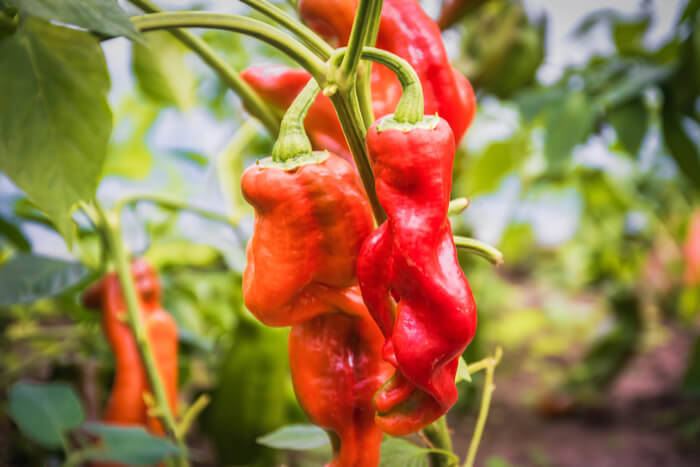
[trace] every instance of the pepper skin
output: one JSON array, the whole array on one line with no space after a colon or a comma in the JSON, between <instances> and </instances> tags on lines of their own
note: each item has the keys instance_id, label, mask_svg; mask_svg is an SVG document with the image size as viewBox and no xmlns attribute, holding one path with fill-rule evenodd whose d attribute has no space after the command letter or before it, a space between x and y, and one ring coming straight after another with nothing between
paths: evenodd
<instances>
[{"instance_id":1,"label":"pepper skin","mask_svg":"<svg viewBox=\"0 0 700 467\"><path fill-rule=\"evenodd\" d=\"M164 431L159 421L147 415L147 408L143 395L151 390L146 374L142 365L137 347L126 319L127 312L118 278L116 273L110 273L87 290L83 296L83 304L89 308L102 309L102 328L115 356L115 376L110 396L102 420L107 423L122 425L138 425L147 428L151 433L162 436ZM136 259L130 266L138 296L141 315L159 374L165 387L171 411L175 414L177 407L178 356L177 327L171 315L162 308L160 302L161 289L157 275L151 266L143 259ZM101 464L102 466L123 464Z\"/></svg>"},{"instance_id":2,"label":"pepper skin","mask_svg":"<svg viewBox=\"0 0 700 467\"><path fill-rule=\"evenodd\" d=\"M292 326L289 341L290 365L297 398L311 420L329 431L334 443L335 458L329 465L335 467L364 467L378 465L381 432L374 422L373 395L391 373L391 367L381 359L382 336L363 304L356 277L356 261L362 243L373 228L371 212L358 178L351 165L336 155L329 154L323 162L302 164L292 169L255 165L244 172L241 182L244 197L254 207L256 214L254 233L247 246L247 263L243 278L243 295L246 306L261 322L273 326Z\"/></svg>"},{"instance_id":3,"label":"pepper skin","mask_svg":"<svg viewBox=\"0 0 700 467\"><path fill-rule=\"evenodd\" d=\"M356 285L350 292L355 310L332 308L326 313L292 327L289 342L290 365L297 398L312 422L331 432L335 457L328 467L365 467L378 465L382 432L374 421L373 395L391 373L391 367L381 360L382 335L364 307L359 289Z\"/></svg>"},{"instance_id":4,"label":"pepper skin","mask_svg":"<svg viewBox=\"0 0 700 467\"><path fill-rule=\"evenodd\" d=\"M693 214L690 220L686 239L684 245L683 252L685 261L684 282L687 286L692 286L700 284L700 210L696 210Z\"/></svg>"},{"instance_id":5,"label":"pepper skin","mask_svg":"<svg viewBox=\"0 0 700 467\"><path fill-rule=\"evenodd\" d=\"M456 401L458 396L454 381L459 357L473 337L476 329L476 308L469 285L459 265L447 214L452 176L452 166L455 148L453 135L447 122L434 116L435 127L416 126L406 131L398 129L382 129L382 121L375 122L368 131L367 143L375 174L377 195L389 219L370 235L363 245L358 262L358 279L366 305L385 336L383 357L397 369L395 376L376 394L377 425L391 435L404 435L424 427L446 412Z\"/></svg>"}]
</instances>

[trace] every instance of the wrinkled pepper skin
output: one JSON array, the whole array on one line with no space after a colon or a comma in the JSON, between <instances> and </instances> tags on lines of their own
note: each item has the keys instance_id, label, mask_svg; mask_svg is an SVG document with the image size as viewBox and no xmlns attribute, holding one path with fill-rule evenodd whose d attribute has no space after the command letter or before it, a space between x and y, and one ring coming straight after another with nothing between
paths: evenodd
<instances>
[{"instance_id":1,"label":"wrinkled pepper skin","mask_svg":"<svg viewBox=\"0 0 700 467\"><path fill-rule=\"evenodd\" d=\"M684 282L687 286L692 286L700 284L700 210L696 210L693 214L688 225L688 229L683 251L685 261Z\"/></svg>"},{"instance_id":2,"label":"wrinkled pepper skin","mask_svg":"<svg viewBox=\"0 0 700 467\"><path fill-rule=\"evenodd\" d=\"M389 219L370 235L363 245L358 262L358 279L366 305L386 338L382 356L397 369L395 376L376 394L377 423L387 434L402 435L413 432L427 425L446 412L456 401L458 396L454 381L459 357L474 336L477 320L475 303L468 283L459 265L447 213L451 184L452 166L455 148L453 135L448 124L441 118L434 129L414 128L406 132L395 129L378 130L376 121L368 131L367 144L375 175L377 195Z\"/></svg>"},{"instance_id":3,"label":"wrinkled pepper skin","mask_svg":"<svg viewBox=\"0 0 700 467\"><path fill-rule=\"evenodd\" d=\"M336 309L292 327L289 342L290 365L297 398L312 422L333 433L331 437L336 455L329 467L366 467L378 465L382 432L374 421L375 411L372 402L373 395L391 373L391 367L381 360L381 350L384 338L363 305L359 289L356 285L351 292L354 297L355 311Z\"/></svg>"},{"instance_id":4,"label":"wrinkled pepper skin","mask_svg":"<svg viewBox=\"0 0 700 467\"><path fill-rule=\"evenodd\" d=\"M126 319L127 312L118 278L116 273L110 273L87 290L83 296L83 302L86 307L100 309L102 313L102 329L115 356L115 376L110 396L102 420L107 423L122 425L138 425L144 427L154 434L163 436L164 432L160 422L147 414L147 408L143 395L151 390L136 344ZM141 316L158 371L165 387L171 411L175 414L177 407L178 353L177 327L172 316L162 308L160 302L161 291L159 279L152 267L144 259L137 259L130 265L139 301ZM98 464L103 466L120 464Z\"/></svg>"},{"instance_id":5,"label":"wrinkled pepper skin","mask_svg":"<svg viewBox=\"0 0 700 467\"><path fill-rule=\"evenodd\" d=\"M254 232L247 248L247 263L243 278L243 295L246 306L261 322L273 326L292 326L289 341L290 365L297 398L311 420L328 431L334 442L334 459L329 465L335 467L356 467L377 466L382 433L374 422L373 395L391 373L392 368L381 359L383 337L363 304L356 277L356 261L363 241L373 229L372 215L358 178L351 165L338 156L330 154L323 162L306 164L290 170L272 167L252 166L244 172L241 183L244 196L256 211Z\"/></svg>"}]
</instances>

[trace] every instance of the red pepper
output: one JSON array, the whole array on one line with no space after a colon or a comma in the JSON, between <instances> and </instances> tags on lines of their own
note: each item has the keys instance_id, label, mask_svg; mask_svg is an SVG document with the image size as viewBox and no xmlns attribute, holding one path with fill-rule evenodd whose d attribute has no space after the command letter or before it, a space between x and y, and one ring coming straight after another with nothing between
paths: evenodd
<instances>
[{"instance_id":1,"label":"red pepper","mask_svg":"<svg viewBox=\"0 0 700 467\"><path fill-rule=\"evenodd\" d=\"M378 425L387 433L401 435L413 432L427 425L446 412L458 399L454 381L459 357L473 337L476 329L476 308L469 285L459 265L447 215L452 177L452 166L455 148L453 135L447 122L437 117L430 117L415 125L385 128L382 119L374 123L368 131L367 143L375 174L377 195L389 219L370 235L363 245L358 262L358 277L364 300L370 312L379 325L386 339L382 355L398 370L393 379L382 388L375 398Z\"/></svg>"},{"instance_id":2,"label":"red pepper","mask_svg":"<svg viewBox=\"0 0 700 467\"><path fill-rule=\"evenodd\" d=\"M126 309L117 273L110 273L87 290L82 298L85 307L102 309L102 329L113 351L115 359L115 376L108 403L102 418L103 422L121 425L138 425L147 428L151 433L162 436L164 432L160 422L147 414L148 409L144 400L144 393L150 392L150 386L134 338L126 320ZM139 300L139 308L159 374L165 387L171 412L176 415L177 403L178 359L178 344L177 327L171 315L160 306L161 289L157 275L151 266L143 259L136 259L132 264L131 269ZM123 464L98 464L102 466Z\"/></svg>"}]
</instances>

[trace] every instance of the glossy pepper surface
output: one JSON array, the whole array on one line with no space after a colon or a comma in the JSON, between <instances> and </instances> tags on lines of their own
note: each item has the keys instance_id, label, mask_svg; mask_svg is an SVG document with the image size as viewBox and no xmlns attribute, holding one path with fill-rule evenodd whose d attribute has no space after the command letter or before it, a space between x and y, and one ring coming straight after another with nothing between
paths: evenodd
<instances>
[{"instance_id":1,"label":"glossy pepper surface","mask_svg":"<svg viewBox=\"0 0 700 467\"><path fill-rule=\"evenodd\" d=\"M375 175L377 195L389 219L370 235L363 245L358 262L358 279L366 305L385 336L383 355L397 370L394 376L376 395L377 423L386 432L396 435L411 433L429 424L447 411L458 399L454 381L459 357L473 337L476 329L476 308L469 285L459 265L447 214L452 176L452 166L455 148L453 135L447 122L437 117L428 117L433 123L420 125L407 129L382 129L382 119L374 123L368 131L367 144Z\"/></svg>"},{"instance_id":2,"label":"glossy pepper surface","mask_svg":"<svg viewBox=\"0 0 700 467\"><path fill-rule=\"evenodd\" d=\"M157 419L148 415L148 409L144 400L144 393L150 392L150 386L134 339L126 319L127 312L117 273L110 273L87 290L82 298L86 307L100 309L102 313L102 328L115 357L115 377L107 405L102 418L103 422L121 425L138 425L147 428L152 434L164 435L162 425ZM164 310L160 303L161 290L159 280L155 271L144 259L136 259L130 267L138 296L141 318L147 331L147 338L155 359L157 369L165 387L171 411L176 414L177 405L178 353L177 327L171 315Z\"/></svg>"},{"instance_id":3,"label":"glossy pepper surface","mask_svg":"<svg viewBox=\"0 0 700 467\"><path fill-rule=\"evenodd\" d=\"M288 169L258 165L246 169L241 182L244 197L256 210L255 230L247 248L247 263L243 279L243 292L245 305L263 323L274 326L292 326L289 341L290 366L297 398L311 420L328 431L332 440L335 454L331 466L345 467L377 465L382 434L374 422L373 395L392 370L381 358L382 336L363 304L356 277L356 261L362 243L373 227L371 212L356 174L350 164L336 155L329 154L323 161L304 164Z\"/></svg>"}]
</instances>

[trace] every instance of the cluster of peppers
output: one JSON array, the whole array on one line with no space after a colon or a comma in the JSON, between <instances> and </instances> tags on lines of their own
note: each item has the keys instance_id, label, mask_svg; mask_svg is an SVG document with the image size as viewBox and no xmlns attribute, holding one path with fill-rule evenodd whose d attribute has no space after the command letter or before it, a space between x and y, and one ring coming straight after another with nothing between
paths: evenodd
<instances>
[{"instance_id":1,"label":"cluster of peppers","mask_svg":"<svg viewBox=\"0 0 700 467\"><path fill-rule=\"evenodd\" d=\"M401 436L424 428L444 414L458 400L455 379L459 357L476 333L476 309L472 293L457 260L456 250L447 216L455 146L471 123L475 110L475 98L469 82L451 67L437 26L414 0L384 0L376 46L407 61L409 78L389 63L372 67L371 84L373 111L379 118L368 130L366 143L375 178L377 197L388 218L375 230L371 210L331 103L307 72L279 66L252 66L242 73L243 78L270 103L286 111L272 155L247 169L241 179L242 194L255 210L254 233L248 245L243 291L245 305L262 322L271 326L291 326L289 353L293 381L299 402L311 420L328 431L335 453L330 466L378 466L382 432ZM334 45L342 46L348 42L357 4L354 0L300 0L298 7L303 21Z\"/></svg>"},{"instance_id":2,"label":"cluster of peppers","mask_svg":"<svg viewBox=\"0 0 700 467\"><path fill-rule=\"evenodd\" d=\"M384 0L376 46L401 58L409 65L410 79L398 80L398 71L376 63L371 72L372 108L378 119L368 130L366 142L376 181L376 195L388 218L375 230L372 212L332 103L306 71L277 66L251 66L240 75L267 101L286 113L271 157L247 169L241 179L242 194L255 210L255 231L248 245L242 292L246 306L264 325L292 327L289 339L290 366L297 398L311 420L328 431L335 452L331 467L378 466L382 434L403 435L422 429L440 417L456 402L455 376L459 357L476 333L476 309L469 285L460 267L447 215L455 145L465 133L475 113L475 98L469 82L450 65L437 25L414 0ZM85 293L85 306L102 309L104 331L116 357L116 376L103 420L110 423L145 426L154 434L164 433L159 421L150 415L144 396L150 388L134 339L123 317L126 309L116 274L109 274ZM171 316L160 307L160 287L153 269L143 260L136 260L131 266L148 338L174 414L177 394L177 331ZM334 46L348 43L358 0L301 0L298 6L301 18Z\"/></svg>"}]
</instances>

